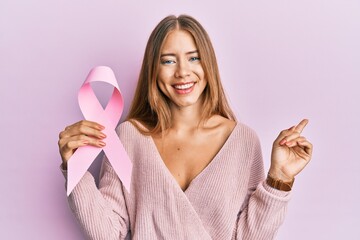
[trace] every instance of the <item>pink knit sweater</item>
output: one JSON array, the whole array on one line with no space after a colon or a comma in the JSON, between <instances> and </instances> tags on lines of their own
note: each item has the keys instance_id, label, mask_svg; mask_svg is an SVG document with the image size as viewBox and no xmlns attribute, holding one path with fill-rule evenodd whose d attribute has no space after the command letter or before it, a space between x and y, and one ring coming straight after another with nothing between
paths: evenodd
<instances>
[{"instance_id":1,"label":"pink knit sweater","mask_svg":"<svg viewBox=\"0 0 360 240\"><path fill-rule=\"evenodd\" d=\"M88 239L107 240L120 239L157 240L161 239L178 240L206 240L210 239L223 240L238 239L261 240L273 239L284 218L290 194L266 186L260 145L257 136L252 130L239 122L219 152L210 163L191 183L186 191L182 190L162 160L151 137L142 135L130 122L123 122L117 129L120 138L133 164L131 191L130 195L125 189L107 159L103 160L98 189L92 176L88 171L84 176L68 198L70 207L83 228ZM63 170L65 178L68 174Z\"/></svg>"}]
</instances>

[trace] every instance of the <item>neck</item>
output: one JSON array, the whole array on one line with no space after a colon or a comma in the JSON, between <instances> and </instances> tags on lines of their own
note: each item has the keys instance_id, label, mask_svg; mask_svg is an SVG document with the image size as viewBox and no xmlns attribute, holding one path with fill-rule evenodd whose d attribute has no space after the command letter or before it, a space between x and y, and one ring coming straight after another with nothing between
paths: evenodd
<instances>
[{"instance_id":1,"label":"neck","mask_svg":"<svg viewBox=\"0 0 360 240\"><path fill-rule=\"evenodd\" d=\"M202 105L200 100L198 103L190 106L185 107L171 106L172 120L172 124L171 129L177 131L190 131L194 130L198 128L201 122L201 109Z\"/></svg>"}]
</instances>

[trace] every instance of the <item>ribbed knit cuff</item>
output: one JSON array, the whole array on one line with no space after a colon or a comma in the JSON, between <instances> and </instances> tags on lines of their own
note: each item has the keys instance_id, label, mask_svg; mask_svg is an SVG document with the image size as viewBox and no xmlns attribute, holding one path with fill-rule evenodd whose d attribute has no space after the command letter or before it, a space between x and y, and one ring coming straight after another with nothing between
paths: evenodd
<instances>
[{"instance_id":1,"label":"ribbed knit cuff","mask_svg":"<svg viewBox=\"0 0 360 240\"><path fill-rule=\"evenodd\" d=\"M266 183L266 180L264 180L261 185L264 189L267 192L272 195L277 197L286 199L290 199L291 195L291 191L283 191L273 188Z\"/></svg>"}]
</instances>

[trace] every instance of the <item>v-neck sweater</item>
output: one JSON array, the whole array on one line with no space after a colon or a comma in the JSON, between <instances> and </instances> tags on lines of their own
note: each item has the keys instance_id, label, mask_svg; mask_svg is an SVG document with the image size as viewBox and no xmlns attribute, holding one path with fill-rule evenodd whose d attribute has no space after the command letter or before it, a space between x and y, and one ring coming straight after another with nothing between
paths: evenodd
<instances>
[{"instance_id":1,"label":"v-neck sweater","mask_svg":"<svg viewBox=\"0 0 360 240\"><path fill-rule=\"evenodd\" d=\"M142 135L130 122L124 122L118 126L117 131L121 141L133 164L131 183L131 193L127 192L105 155L101 168L98 188L91 173L87 171L68 198L69 205L89 239L106 240L120 239L151 240L167 239L172 240L227 240L233 239L266 240L273 239L284 219L288 202L291 194L271 188L266 184L261 149L258 137L252 129L241 123L237 124L223 146L203 171L198 174L191 182L187 189L183 191L164 163L151 136ZM65 177L67 177L67 170L62 170Z\"/></svg>"}]
</instances>

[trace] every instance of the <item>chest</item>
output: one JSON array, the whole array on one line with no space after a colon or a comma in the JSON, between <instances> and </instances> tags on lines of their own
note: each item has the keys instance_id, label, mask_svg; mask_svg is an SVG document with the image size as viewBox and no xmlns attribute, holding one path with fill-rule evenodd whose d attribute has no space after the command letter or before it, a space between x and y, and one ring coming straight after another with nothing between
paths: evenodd
<instances>
[{"instance_id":1,"label":"chest","mask_svg":"<svg viewBox=\"0 0 360 240\"><path fill-rule=\"evenodd\" d=\"M223 134L215 133L209 133L209 134L179 137L177 136L170 136L160 139L154 139L155 144L164 163L183 191L185 191L193 179L201 173L210 163L221 149L225 142L228 136Z\"/></svg>"}]
</instances>

